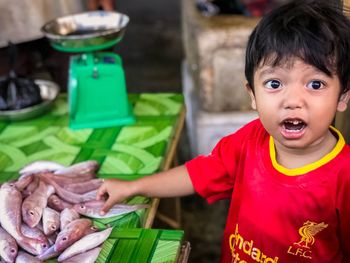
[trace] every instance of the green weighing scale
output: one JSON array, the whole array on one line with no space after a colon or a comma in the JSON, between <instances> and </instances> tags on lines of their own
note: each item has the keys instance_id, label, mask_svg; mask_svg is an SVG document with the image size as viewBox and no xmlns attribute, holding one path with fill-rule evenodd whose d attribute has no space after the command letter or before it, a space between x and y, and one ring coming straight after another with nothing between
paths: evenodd
<instances>
[{"instance_id":1,"label":"green weighing scale","mask_svg":"<svg viewBox=\"0 0 350 263\"><path fill-rule=\"evenodd\" d=\"M121 57L112 52L97 52L112 47L122 39L126 27L129 21L129 17L118 12L94 11L61 17L47 23L42 27L42 31L55 49L64 52L78 53L70 58L68 89L69 115L69 127L73 129L92 128L108 127L131 124L135 121L127 95L124 72Z\"/></svg>"}]
</instances>

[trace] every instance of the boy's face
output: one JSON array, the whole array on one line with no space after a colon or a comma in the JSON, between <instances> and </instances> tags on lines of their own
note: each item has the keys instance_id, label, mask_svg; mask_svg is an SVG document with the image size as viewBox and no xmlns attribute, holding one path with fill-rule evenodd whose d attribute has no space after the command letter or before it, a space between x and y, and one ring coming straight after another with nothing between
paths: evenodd
<instances>
[{"instance_id":1,"label":"boy's face","mask_svg":"<svg viewBox=\"0 0 350 263\"><path fill-rule=\"evenodd\" d=\"M296 58L286 65L273 67L269 65L260 66L256 71L254 75L254 93L248 88L252 101L252 107L257 110L262 123L271 136L275 139L276 144L282 145L287 148L298 149L304 149L321 144L326 137L330 136L329 127L335 115L336 111L345 111L349 96L348 92L340 96L341 89L339 80L337 76L330 77L316 68L306 63L300 59Z\"/></svg>"}]
</instances>

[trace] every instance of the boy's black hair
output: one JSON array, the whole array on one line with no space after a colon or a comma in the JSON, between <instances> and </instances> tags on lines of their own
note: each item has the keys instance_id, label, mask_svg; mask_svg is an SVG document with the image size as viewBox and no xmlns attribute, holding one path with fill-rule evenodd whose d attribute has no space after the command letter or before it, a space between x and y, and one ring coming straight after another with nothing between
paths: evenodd
<instances>
[{"instance_id":1,"label":"boy's black hair","mask_svg":"<svg viewBox=\"0 0 350 263\"><path fill-rule=\"evenodd\" d=\"M349 89L350 67L350 22L347 17L343 15L341 5L332 0L296 0L288 3L273 10L262 19L253 31L250 37L247 45L245 71L246 78L252 90L254 91L254 73L259 66L264 65L269 65L276 66L285 63L292 57L298 57L307 63L317 68L329 76L336 74L340 81L342 94Z\"/></svg>"}]
</instances>

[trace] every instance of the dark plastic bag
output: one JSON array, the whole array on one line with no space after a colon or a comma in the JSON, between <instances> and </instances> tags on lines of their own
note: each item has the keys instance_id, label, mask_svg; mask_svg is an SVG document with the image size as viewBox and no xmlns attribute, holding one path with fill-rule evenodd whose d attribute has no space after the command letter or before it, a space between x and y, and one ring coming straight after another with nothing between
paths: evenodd
<instances>
[{"instance_id":1,"label":"dark plastic bag","mask_svg":"<svg viewBox=\"0 0 350 263\"><path fill-rule=\"evenodd\" d=\"M14 67L17 54L16 46L9 42L10 71L7 77L0 79L0 110L4 111L9 110L17 110L32 106L41 103L42 99L40 93L40 87L32 80L28 78L20 77L15 73Z\"/></svg>"},{"instance_id":2,"label":"dark plastic bag","mask_svg":"<svg viewBox=\"0 0 350 263\"><path fill-rule=\"evenodd\" d=\"M196 3L197 9L205 16L212 16L220 14L243 14L244 12L244 8L240 2L241 1L233 0L197 0Z\"/></svg>"}]
</instances>

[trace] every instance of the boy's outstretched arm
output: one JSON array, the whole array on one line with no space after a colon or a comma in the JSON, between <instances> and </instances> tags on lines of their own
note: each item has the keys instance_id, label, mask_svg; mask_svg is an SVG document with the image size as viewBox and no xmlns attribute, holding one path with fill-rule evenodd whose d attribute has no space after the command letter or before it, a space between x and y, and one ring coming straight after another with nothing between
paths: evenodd
<instances>
[{"instance_id":1,"label":"boy's outstretched arm","mask_svg":"<svg viewBox=\"0 0 350 263\"><path fill-rule=\"evenodd\" d=\"M121 202L127 198L137 195L148 197L168 197L183 196L192 194L195 192L190 178L187 171L186 167L182 165L169 170L152 175L143 177L133 181L126 181L115 179L109 179L105 181L97 191L97 200L101 200L105 195L107 199L101 210L101 214L105 214L114 204Z\"/></svg>"}]
</instances>

